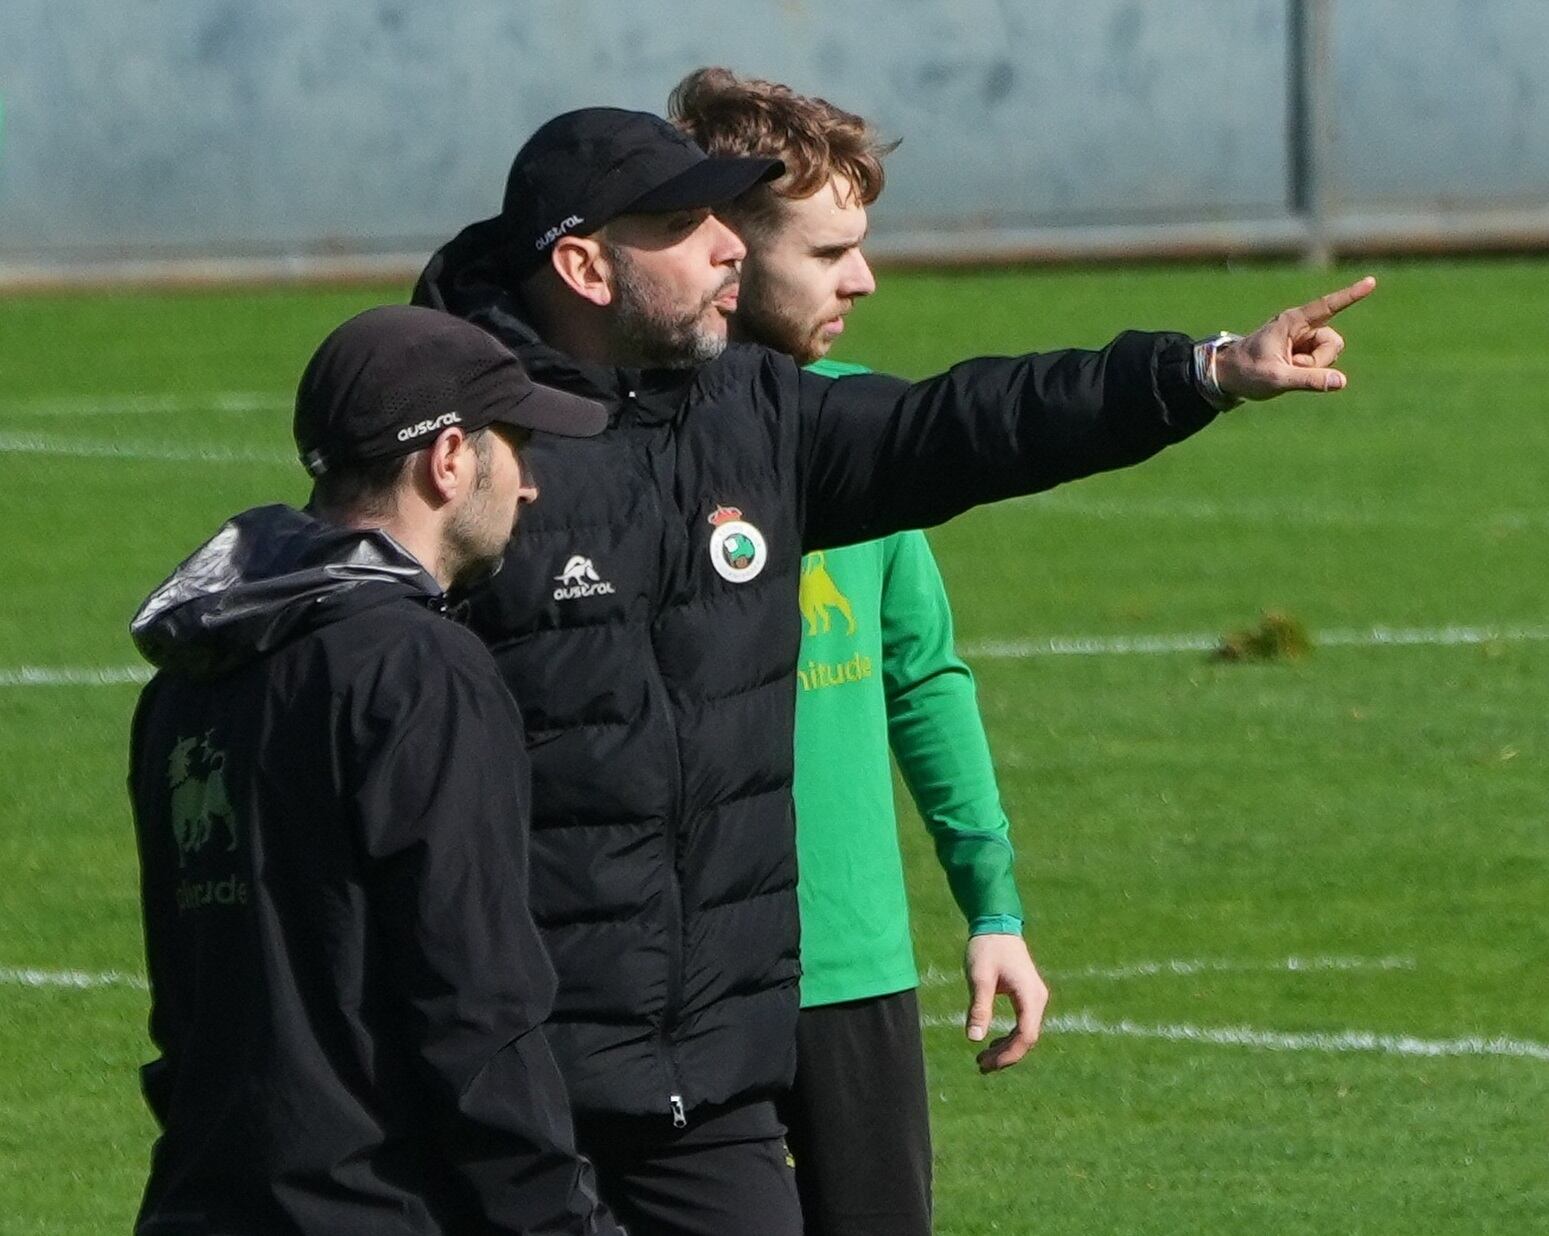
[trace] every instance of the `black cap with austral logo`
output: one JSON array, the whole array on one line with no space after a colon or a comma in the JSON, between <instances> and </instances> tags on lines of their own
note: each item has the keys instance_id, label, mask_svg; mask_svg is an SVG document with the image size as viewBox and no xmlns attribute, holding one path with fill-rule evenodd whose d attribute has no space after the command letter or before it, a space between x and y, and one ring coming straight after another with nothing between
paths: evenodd
<instances>
[{"instance_id":1,"label":"black cap with austral logo","mask_svg":"<svg viewBox=\"0 0 1549 1236\"><path fill-rule=\"evenodd\" d=\"M520 280L538 268L556 240L567 234L590 235L613 219L628 213L657 213L719 205L784 172L780 159L710 155L666 120L653 114L612 108L588 108L559 115L541 126L516 154L507 181L501 214L467 227L455 242L471 252L502 251L511 275Z\"/></svg>"},{"instance_id":2,"label":"black cap with austral logo","mask_svg":"<svg viewBox=\"0 0 1549 1236\"><path fill-rule=\"evenodd\" d=\"M410 453L430 443L441 431L454 424L470 432L498 423L572 437L594 436L607 426L607 410L598 402L534 383L512 351L477 326L436 310L408 305L387 305L368 310L344 322L324 340L303 372L295 403L294 438L304 467L315 477L341 464Z\"/></svg>"}]
</instances>

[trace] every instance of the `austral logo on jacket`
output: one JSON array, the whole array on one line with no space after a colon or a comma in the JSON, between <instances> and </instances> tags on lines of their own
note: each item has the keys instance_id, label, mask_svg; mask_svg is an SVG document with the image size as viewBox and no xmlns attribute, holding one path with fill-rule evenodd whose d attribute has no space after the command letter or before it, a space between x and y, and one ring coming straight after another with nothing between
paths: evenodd
<instances>
[{"instance_id":1,"label":"austral logo on jacket","mask_svg":"<svg viewBox=\"0 0 1549 1236\"><path fill-rule=\"evenodd\" d=\"M169 811L180 868L186 869L192 862L202 875L211 864L238 849L238 825L225 783L226 754L212 744L213 730L202 737L181 738L174 746L168 759ZM223 878L182 879L175 894L179 910L192 910L211 905L247 905L248 885L233 870Z\"/></svg>"},{"instance_id":2,"label":"austral logo on jacket","mask_svg":"<svg viewBox=\"0 0 1549 1236\"><path fill-rule=\"evenodd\" d=\"M559 586L553 592L553 599L557 601L600 595L614 594L615 590L613 583L601 579L590 558L576 554L569 558L560 574L554 577Z\"/></svg>"},{"instance_id":3,"label":"austral logo on jacket","mask_svg":"<svg viewBox=\"0 0 1549 1236\"><path fill-rule=\"evenodd\" d=\"M762 533L752 524L743 520L740 508L720 506L707 517L713 529L709 543L712 566L721 577L733 583L746 583L762 573L768 559L767 547Z\"/></svg>"}]
</instances>

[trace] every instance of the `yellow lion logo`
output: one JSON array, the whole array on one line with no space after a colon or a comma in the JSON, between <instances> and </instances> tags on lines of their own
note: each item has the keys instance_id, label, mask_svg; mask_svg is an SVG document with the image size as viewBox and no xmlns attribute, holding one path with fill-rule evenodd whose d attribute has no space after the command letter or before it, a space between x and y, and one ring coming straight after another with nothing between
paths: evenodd
<instances>
[{"instance_id":1,"label":"yellow lion logo","mask_svg":"<svg viewBox=\"0 0 1549 1236\"><path fill-rule=\"evenodd\" d=\"M806 624L807 635L812 636L831 630L830 610L837 609L847 622L847 635L854 635L858 629L850 602L837 586L825 565L825 554L816 551L803 559L799 593L799 607Z\"/></svg>"}]
</instances>

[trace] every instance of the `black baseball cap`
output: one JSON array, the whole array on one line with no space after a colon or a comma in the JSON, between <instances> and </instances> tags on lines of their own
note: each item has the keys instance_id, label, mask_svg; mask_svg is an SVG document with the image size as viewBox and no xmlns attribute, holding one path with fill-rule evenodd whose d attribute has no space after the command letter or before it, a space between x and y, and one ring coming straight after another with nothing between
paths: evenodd
<instances>
[{"instance_id":1,"label":"black baseball cap","mask_svg":"<svg viewBox=\"0 0 1549 1236\"><path fill-rule=\"evenodd\" d=\"M473 227L507 246L513 273L520 279L539 266L555 240L566 234L589 235L623 213L654 213L719 205L784 172L783 162L773 158L710 155L666 120L651 113L609 108L588 108L562 114L541 126L517 153L510 169L500 216Z\"/></svg>"},{"instance_id":2,"label":"black baseball cap","mask_svg":"<svg viewBox=\"0 0 1549 1236\"><path fill-rule=\"evenodd\" d=\"M457 425L470 432L496 423L574 437L594 436L607 426L607 410L598 402L534 383L511 350L477 326L434 309L408 305L386 305L364 311L337 327L317 349L303 373L295 400L294 439L304 467L315 477L340 464L406 454L424 447L448 426Z\"/></svg>"}]
</instances>

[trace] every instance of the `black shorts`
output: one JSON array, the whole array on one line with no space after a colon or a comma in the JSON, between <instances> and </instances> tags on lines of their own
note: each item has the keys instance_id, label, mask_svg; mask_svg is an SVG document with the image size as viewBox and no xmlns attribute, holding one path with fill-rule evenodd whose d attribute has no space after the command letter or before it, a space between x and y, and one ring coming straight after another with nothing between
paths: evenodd
<instances>
[{"instance_id":1,"label":"black shorts","mask_svg":"<svg viewBox=\"0 0 1549 1236\"><path fill-rule=\"evenodd\" d=\"M601 1196L631 1236L801 1236L803 1230L797 1194L781 1123L771 1100L691 1110L687 1127L677 1130L666 1115L643 1117L585 1114L577 1116L577 1146L595 1164Z\"/></svg>"},{"instance_id":2,"label":"black shorts","mask_svg":"<svg viewBox=\"0 0 1549 1236\"><path fill-rule=\"evenodd\" d=\"M890 995L803 1009L798 1020L798 1062L795 1088L781 1104L808 1236L930 1236L932 1215L929 1113L919 1009L914 989Z\"/></svg>"}]
</instances>

